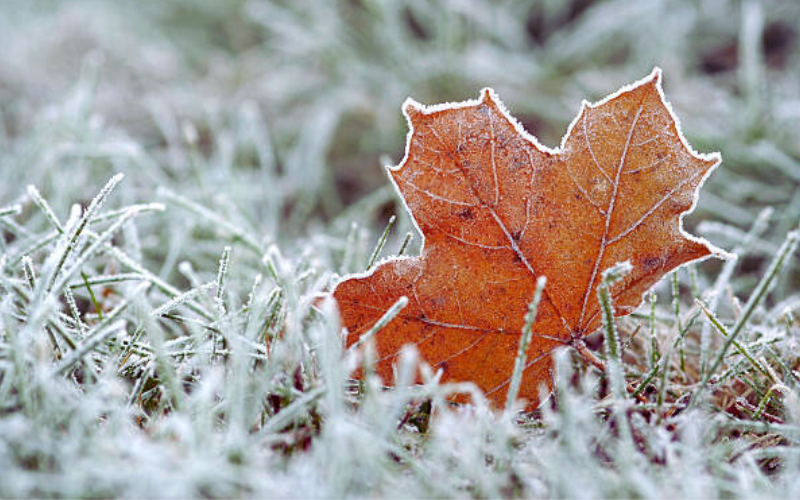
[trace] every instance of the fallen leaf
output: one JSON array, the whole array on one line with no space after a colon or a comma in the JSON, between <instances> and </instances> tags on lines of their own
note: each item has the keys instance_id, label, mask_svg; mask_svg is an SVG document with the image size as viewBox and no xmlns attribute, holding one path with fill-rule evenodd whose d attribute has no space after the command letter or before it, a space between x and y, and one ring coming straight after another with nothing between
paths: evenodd
<instances>
[{"instance_id":1,"label":"fallen leaf","mask_svg":"<svg viewBox=\"0 0 800 500\"><path fill-rule=\"evenodd\" d=\"M392 365L404 344L414 344L427 364L443 371L442 381L473 381L497 407L503 405L527 308L539 276L548 278L536 319L520 391L531 409L538 405L541 387L548 395L553 382L552 351L564 346L573 346L602 324L596 290L604 270L619 262L629 261L634 269L610 287L617 316L628 314L640 304L643 294L667 272L688 262L724 252L682 230L682 216L693 208L700 185L720 161L719 154L701 155L691 149L681 134L678 123L662 94L660 69L656 68L650 76L594 104L584 103L557 150L544 147L512 118L491 89L483 90L479 100L425 107L409 99L402 107L410 125L405 159L387 172L425 239L420 256L389 259L365 274L346 277L333 290L351 346L402 296L409 297L408 305L374 336L378 354L377 372L387 383L393 380Z\"/></svg>"}]
</instances>

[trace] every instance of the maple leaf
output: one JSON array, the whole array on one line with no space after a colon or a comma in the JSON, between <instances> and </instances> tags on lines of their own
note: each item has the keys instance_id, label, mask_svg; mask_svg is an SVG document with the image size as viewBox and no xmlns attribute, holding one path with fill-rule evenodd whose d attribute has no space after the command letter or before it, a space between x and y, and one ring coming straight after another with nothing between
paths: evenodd
<instances>
[{"instance_id":1,"label":"maple leaf","mask_svg":"<svg viewBox=\"0 0 800 500\"><path fill-rule=\"evenodd\" d=\"M556 150L543 147L512 118L491 89L484 89L479 100L425 107L410 99L402 107L410 125L405 158L388 173L425 239L421 256L386 260L367 274L347 277L333 290L351 346L401 297L408 296L408 305L376 335L377 372L385 381L392 381L392 364L405 344L414 344L427 364L443 371L442 381L473 381L498 407L502 405L513 368L525 314L540 275L548 279L535 321L520 391L532 409L538 403L540 387L552 388L553 375L552 351L574 344L601 326L601 314L596 292L603 270L627 260L633 269L610 288L617 316L627 314L640 304L643 294L668 271L688 262L724 252L682 230L682 216L693 208L700 185L720 160L719 154L701 155L689 148L660 86L661 72L657 67L650 76L594 104L585 103Z\"/></svg>"}]
</instances>

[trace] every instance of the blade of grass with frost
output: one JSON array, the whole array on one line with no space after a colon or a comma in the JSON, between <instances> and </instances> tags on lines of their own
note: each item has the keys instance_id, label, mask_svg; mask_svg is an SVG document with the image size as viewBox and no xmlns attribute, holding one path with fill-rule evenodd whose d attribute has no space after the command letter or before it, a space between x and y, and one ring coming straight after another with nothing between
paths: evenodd
<instances>
[{"instance_id":1,"label":"blade of grass with frost","mask_svg":"<svg viewBox=\"0 0 800 500\"><path fill-rule=\"evenodd\" d=\"M183 389L181 380L165 346L165 334L160 324L155 320L155 316L150 313L150 308L145 296L140 294L133 297L133 304L137 311L136 317L141 320L143 328L147 335L153 350L153 357L157 372L164 388L168 399L173 409L180 413L185 406L186 395Z\"/></svg>"},{"instance_id":2,"label":"blade of grass with frost","mask_svg":"<svg viewBox=\"0 0 800 500\"><path fill-rule=\"evenodd\" d=\"M621 366L621 353L619 340L609 288L625 274L629 272L633 268L627 260L603 271L600 285L598 288L598 298L601 305L603 317L603 325L605 336L606 356L608 360L613 360Z\"/></svg>"},{"instance_id":3,"label":"blade of grass with frost","mask_svg":"<svg viewBox=\"0 0 800 500\"><path fill-rule=\"evenodd\" d=\"M252 316L252 311L253 303L255 299L263 278L262 274L258 273L253 280L253 283L249 292L247 301L239 312L246 315L245 322L249 322Z\"/></svg>"},{"instance_id":4,"label":"blade of grass with frost","mask_svg":"<svg viewBox=\"0 0 800 500\"><path fill-rule=\"evenodd\" d=\"M6 379L10 379L9 390L0 401L0 403L7 401L12 388L16 389L17 397L24 407L28 405L28 384L22 383L27 369L25 345L21 336L21 328L18 328L18 323L14 316L14 308L10 297L6 297L0 304L0 315L2 322L4 338L9 343L8 357L13 368L12 373L4 373L3 380L4 387Z\"/></svg>"},{"instance_id":5,"label":"blade of grass with frost","mask_svg":"<svg viewBox=\"0 0 800 500\"><path fill-rule=\"evenodd\" d=\"M279 322L278 320L284 309L282 305L285 294L282 287L276 287L271 293L267 302L266 310L269 312L265 315L266 318L260 331L258 341L262 342L270 338L269 334L271 329L276 328L276 326Z\"/></svg>"},{"instance_id":6,"label":"blade of grass with frost","mask_svg":"<svg viewBox=\"0 0 800 500\"><path fill-rule=\"evenodd\" d=\"M229 394L225 401L226 414L231 415L226 438L227 452L231 460L241 461L245 452L248 432L247 416L249 408L248 399L249 372L251 364L251 342L245 342L245 338L238 334L228 323L228 331L223 331L222 336L228 340L231 352L232 369L228 372L232 380L228 383L229 389ZM230 247L226 247L226 256L230 250Z\"/></svg>"},{"instance_id":7,"label":"blade of grass with frost","mask_svg":"<svg viewBox=\"0 0 800 500\"><path fill-rule=\"evenodd\" d=\"M146 384L153 376L155 369L152 363L151 363L149 368L145 369L136 380L132 388L127 401L127 406L132 407L134 406Z\"/></svg>"},{"instance_id":8,"label":"blade of grass with frost","mask_svg":"<svg viewBox=\"0 0 800 500\"><path fill-rule=\"evenodd\" d=\"M381 441L388 440L389 436L397 430L397 424L402 416L403 409L411 401L413 392L411 388L414 383L419 364L419 357L415 348L406 346L406 348L402 348L397 363L396 379L394 383L394 389L389 393L391 394L388 406L378 417L380 418L379 427L377 434Z\"/></svg>"},{"instance_id":9,"label":"blade of grass with frost","mask_svg":"<svg viewBox=\"0 0 800 500\"><path fill-rule=\"evenodd\" d=\"M218 269L215 290L216 290L215 297L215 303L217 307L218 313L221 316L225 314L224 293L225 280L228 270L230 259L231 249L230 245L223 248L223 253L220 259Z\"/></svg>"},{"instance_id":10,"label":"blade of grass with frost","mask_svg":"<svg viewBox=\"0 0 800 500\"><path fill-rule=\"evenodd\" d=\"M262 245L251 237L249 233L223 218L217 213L206 208L161 186L157 191L157 195L164 198L169 202L177 206L195 214L203 221L209 222L234 236L234 240L240 241L249 249L259 256L263 255L263 250Z\"/></svg>"},{"instance_id":11,"label":"blade of grass with frost","mask_svg":"<svg viewBox=\"0 0 800 500\"><path fill-rule=\"evenodd\" d=\"M125 273L104 275L88 278L84 281L70 283L67 287L73 290L83 288L90 286L106 285L123 283L131 281L148 281L147 277L139 273Z\"/></svg>"},{"instance_id":12,"label":"blade of grass with frost","mask_svg":"<svg viewBox=\"0 0 800 500\"><path fill-rule=\"evenodd\" d=\"M47 328L48 332L55 330L59 337L68 345L70 349L74 349L77 344L77 340L73 337L71 332L77 328L77 325L68 326L75 322L72 318L60 311L54 311L57 313L50 316Z\"/></svg>"},{"instance_id":13,"label":"blade of grass with frost","mask_svg":"<svg viewBox=\"0 0 800 500\"><path fill-rule=\"evenodd\" d=\"M124 327L125 322L116 322L120 316L128 307L134 298L145 291L150 287L150 283L142 283L134 289L130 295L110 312L106 315L104 319L90 330L80 345L58 364L54 370L52 375L59 375L64 373L74 365L83 359L84 356L93 350L111 335L118 332L119 329ZM111 328L116 325L121 328Z\"/></svg>"},{"instance_id":14,"label":"blade of grass with frost","mask_svg":"<svg viewBox=\"0 0 800 500\"><path fill-rule=\"evenodd\" d=\"M780 356L780 353L778 352L769 345L766 350L771 360L773 360L781 369L784 376L784 380L787 380L789 385L794 389L799 389L798 384L800 384L800 373L791 369ZM764 366L769 363L764 362Z\"/></svg>"},{"instance_id":15,"label":"blade of grass with frost","mask_svg":"<svg viewBox=\"0 0 800 500\"><path fill-rule=\"evenodd\" d=\"M186 305L195 297L202 293L208 292L216 287L216 283L210 282L181 293L177 295L167 302L153 310L150 314L155 317L163 315L180 306Z\"/></svg>"},{"instance_id":16,"label":"blade of grass with frost","mask_svg":"<svg viewBox=\"0 0 800 500\"><path fill-rule=\"evenodd\" d=\"M295 419L300 419L305 418L307 407L324 395L326 391L325 387L317 387L304 394L282 409L276 414L270 417L265 424L259 431L260 436L267 436L287 426Z\"/></svg>"},{"instance_id":17,"label":"blade of grass with frost","mask_svg":"<svg viewBox=\"0 0 800 500\"><path fill-rule=\"evenodd\" d=\"M132 258L119 248L111 245L106 245L105 249L109 255L113 256L118 262L135 272L142 275L157 288L171 297L176 297L182 294L180 290L171 285L148 270L142 265ZM209 321L213 319L213 314L209 312L199 304L192 300L186 301L186 306ZM94 238L99 237L89 232L89 238Z\"/></svg>"},{"instance_id":18,"label":"blade of grass with frost","mask_svg":"<svg viewBox=\"0 0 800 500\"><path fill-rule=\"evenodd\" d=\"M89 296L92 305L94 306L98 319L102 321L103 317L102 311L102 307L97 298L91 285L88 284L88 277L85 272L81 271L80 274L84 282L86 290ZM64 290L69 290L69 287L64 287Z\"/></svg>"},{"instance_id":19,"label":"blade of grass with frost","mask_svg":"<svg viewBox=\"0 0 800 500\"><path fill-rule=\"evenodd\" d=\"M27 189L28 194L31 199L43 213L52 226L56 229L59 234L63 234L64 229L51 207L41 195L37 188L33 185L29 185Z\"/></svg>"},{"instance_id":20,"label":"blade of grass with frost","mask_svg":"<svg viewBox=\"0 0 800 500\"><path fill-rule=\"evenodd\" d=\"M657 295L651 291L648 294L648 299L650 306L650 313L648 318L649 324L649 329L650 337L648 357L648 365L652 368L657 364L661 356L656 333L656 313Z\"/></svg>"},{"instance_id":21,"label":"blade of grass with frost","mask_svg":"<svg viewBox=\"0 0 800 500\"><path fill-rule=\"evenodd\" d=\"M409 231L410 232L407 232L399 248L397 255L400 256L404 255L410 242L412 241L413 237L413 233Z\"/></svg>"},{"instance_id":22,"label":"blade of grass with frost","mask_svg":"<svg viewBox=\"0 0 800 500\"><path fill-rule=\"evenodd\" d=\"M699 275L698 270L696 264L693 264L687 267L689 277L689 284L692 296L695 298L699 297L701 295L700 290Z\"/></svg>"},{"instance_id":23,"label":"blade of grass with frost","mask_svg":"<svg viewBox=\"0 0 800 500\"><path fill-rule=\"evenodd\" d=\"M18 265L24 255L31 255L35 254L57 239L65 231L44 198L39 197L42 205L42 210L52 215L48 219L57 226L57 230L43 236L38 237L34 242L18 251L7 263L11 266ZM90 221L91 224L100 223L118 218L131 210L141 213L145 213L164 210L164 205L156 203L133 205L99 215ZM93 233L87 231L87 235L91 237Z\"/></svg>"},{"instance_id":24,"label":"blade of grass with frost","mask_svg":"<svg viewBox=\"0 0 800 500\"><path fill-rule=\"evenodd\" d=\"M20 204L12 205L0 208L0 217L14 216L18 215L22 212L22 208Z\"/></svg>"},{"instance_id":25,"label":"blade of grass with frost","mask_svg":"<svg viewBox=\"0 0 800 500\"><path fill-rule=\"evenodd\" d=\"M698 299L696 302L705 314L709 321L722 336L726 340L730 338L731 334L727 329L703 302ZM755 369L767 377L772 378L770 374L754 357L744 345L733 339L731 343L741 355L745 357Z\"/></svg>"},{"instance_id":26,"label":"blade of grass with frost","mask_svg":"<svg viewBox=\"0 0 800 500\"><path fill-rule=\"evenodd\" d=\"M105 212L94 217L90 222L92 224L97 224L116 219L124 216L129 212L133 211L140 214L151 212L163 212L166 210L166 206L162 203L144 203L140 204L134 204L118 209Z\"/></svg>"},{"instance_id":27,"label":"blade of grass with frost","mask_svg":"<svg viewBox=\"0 0 800 500\"><path fill-rule=\"evenodd\" d=\"M789 392L789 388L781 383L777 383L771 386L767 392L760 401L755 412L754 412L752 416L753 420L759 420L764 413L767 405L771 400L772 396L774 392L779 391L785 394ZM774 417L772 420L775 421ZM796 451L800 452L800 450Z\"/></svg>"},{"instance_id":28,"label":"blade of grass with frost","mask_svg":"<svg viewBox=\"0 0 800 500\"><path fill-rule=\"evenodd\" d=\"M69 268L58 276L57 280L54 279L51 283L50 290L61 290L72 277L79 272L82 266L99 251L104 248L106 244L123 226L127 222L139 214L134 211L129 211L126 215L120 218L90 244L88 248L79 254Z\"/></svg>"},{"instance_id":29,"label":"blade of grass with frost","mask_svg":"<svg viewBox=\"0 0 800 500\"><path fill-rule=\"evenodd\" d=\"M200 287L203 283L203 281L198 274L194 268L193 264L188 261L183 261L178 264L177 269L180 274L188 281L191 286L195 288Z\"/></svg>"},{"instance_id":30,"label":"blade of grass with frost","mask_svg":"<svg viewBox=\"0 0 800 500\"><path fill-rule=\"evenodd\" d=\"M224 300L225 286L225 280L228 270L230 258L231 247L225 246L218 267L217 277L215 285L214 308L216 318L215 322L218 326L220 330L219 334L215 331L212 337L212 358L216 360L216 353L218 344L225 338L225 332L221 331L230 327Z\"/></svg>"},{"instance_id":31,"label":"blade of grass with frost","mask_svg":"<svg viewBox=\"0 0 800 500\"><path fill-rule=\"evenodd\" d=\"M618 457L623 467L629 465L635 451L632 426L626 415L625 403L627 398L624 369L622 361L622 354L611 296L610 287L631 271L632 267L629 261L624 261L605 270L601 273L602 278L597 290L598 300L601 306L607 371L613 400L612 410L620 435L618 443L619 449Z\"/></svg>"},{"instance_id":32,"label":"blade of grass with frost","mask_svg":"<svg viewBox=\"0 0 800 500\"><path fill-rule=\"evenodd\" d=\"M299 286L308 280L316 275L317 270L312 268L304 271L297 276L295 280L295 284Z\"/></svg>"},{"instance_id":33,"label":"blade of grass with frost","mask_svg":"<svg viewBox=\"0 0 800 500\"><path fill-rule=\"evenodd\" d=\"M5 269L19 265L22 259L26 255L33 255L49 245L53 242L56 241L61 233L55 231L37 239L29 245L22 248L14 253L13 256L8 259L5 266L1 266Z\"/></svg>"},{"instance_id":34,"label":"blade of grass with frost","mask_svg":"<svg viewBox=\"0 0 800 500\"><path fill-rule=\"evenodd\" d=\"M769 266L766 272L750 296L735 324L731 329L725 343L708 371L703 378L699 387L692 395L689 405L696 401L697 397L705 390L711 378L723 363L728 351L744 328L753 312L767 293L770 285L782 268L785 262L794 252L800 239L800 230L792 230L787 236L779 251Z\"/></svg>"},{"instance_id":35,"label":"blade of grass with frost","mask_svg":"<svg viewBox=\"0 0 800 500\"><path fill-rule=\"evenodd\" d=\"M84 356L99 346L100 344L111 336L124 330L125 322L119 321L106 328L102 331L88 337L58 365L53 371L53 375L58 375L62 374L68 370L74 365L82 361Z\"/></svg>"},{"instance_id":36,"label":"blade of grass with frost","mask_svg":"<svg viewBox=\"0 0 800 500\"><path fill-rule=\"evenodd\" d=\"M629 398L635 400L637 396L641 393L659 372L666 367L666 363L669 359L669 355L665 355L654 362L650 370L631 395ZM676 348L679 342L682 342L686 335L690 330L699 315L700 311L699 309L692 315L691 315L686 323L679 332L676 338L666 352L669 354Z\"/></svg>"},{"instance_id":37,"label":"blade of grass with frost","mask_svg":"<svg viewBox=\"0 0 800 500\"><path fill-rule=\"evenodd\" d=\"M213 324L208 323L201 319L183 316L173 313L164 313L159 317L169 319L178 323L184 323L187 327L196 326L207 332L215 333L219 333L219 328Z\"/></svg>"},{"instance_id":38,"label":"blade of grass with frost","mask_svg":"<svg viewBox=\"0 0 800 500\"><path fill-rule=\"evenodd\" d=\"M759 213L750 229L734 248L731 253L738 256L747 251L755 240L761 236L767 228L769 220L773 213L773 208L766 208ZM725 286L728 285L739 262L739 258L735 259L730 259L724 262L723 267L714 283L709 300L708 308L710 312L714 313L717 309L720 297ZM701 347L700 372L702 377L705 372L707 367L710 345L710 340L709 323L704 323L701 332Z\"/></svg>"},{"instance_id":39,"label":"blade of grass with frost","mask_svg":"<svg viewBox=\"0 0 800 500\"><path fill-rule=\"evenodd\" d=\"M35 290L36 280L35 271L33 267L33 263L30 257L26 255L22 260L22 264L26 281L27 281L31 291Z\"/></svg>"},{"instance_id":40,"label":"blade of grass with frost","mask_svg":"<svg viewBox=\"0 0 800 500\"><path fill-rule=\"evenodd\" d=\"M389 220L376 245L366 267L367 270L371 269L374 265L378 258L386 243L387 238L389 233L395 222L397 216L392 215Z\"/></svg>"},{"instance_id":41,"label":"blade of grass with frost","mask_svg":"<svg viewBox=\"0 0 800 500\"><path fill-rule=\"evenodd\" d=\"M5 217L0 217L0 225L16 236L22 238L31 238L31 232L22 226L11 220Z\"/></svg>"},{"instance_id":42,"label":"blade of grass with frost","mask_svg":"<svg viewBox=\"0 0 800 500\"><path fill-rule=\"evenodd\" d=\"M267 313L276 295L280 293L278 288L273 288L266 296L262 298L263 293L259 293L259 287L263 277L259 274L254 281L247 304L242 311L245 315L244 338L255 344L260 345L263 340L260 336L261 331L266 329L265 323L271 315Z\"/></svg>"},{"instance_id":43,"label":"blade of grass with frost","mask_svg":"<svg viewBox=\"0 0 800 500\"><path fill-rule=\"evenodd\" d=\"M36 338L37 333L43 329L47 322L47 315L57 308L54 298L44 284L49 282L55 271L58 262L62 261L61 256L68 252L69 239L66 233L59 240L55 250L47 258L42 268L41 279L37 280L35 289L31 293L27 308L28 316L27 320L20 330L20 334L23 338L30 339ZM80 206L73 205L69 219L65 226L70 233L78 225L80 214ZM21 289L17 290L24 297L28 294Z\"/></svg>"},{"instance_id":44,"label":"blade of grass with frost","mask_svg":"<svg viewBox=\"0 0 800 500\"><path fill-rule=\"evenodd\" d=\"M53 289L60 272L67 259L74 250L79 238L93 216L103 205L110 194L119 182L124 178L124 174L117 174L110 179L93 200L73 229L67 235L66 243L64 249L60 255L53 271L49 279L48 292Z\"/></svg>"},{"instance_id":45,"label":"blade of grass with frost","mask_svg":"<svg viewBox=\"0 0 800 500\"><path fill-rule=\"evenodd\" d=\"M310 340L315 357L319 357L319 361L316 365L319 372L320 380L326 389L324 396L324 409L329 418L334 418L342 413L345 403L344 392L350 372L346 363L342 363L343 347L339 333L342 327L336 309L331 301L323 301L321 308L321 319L317 321L309 333Z\"/></svg>"},{"instance_id":46,"label":"blade of grass with frost","mask_svg":"<svg viewBox=\"0 0 800 500\"><path fill-rule=\"evenodd\" d=\"M370 338L377 333L399 314L408 304L408 298L405 296L401 296L378 320L374 325L349 347L348 351L353 351L362 345Z\"/></svg>"},{"instance_id":47,"label":"blade of grass with frost","mask_svg":"<svg viewBox=\"0 0 800 500\"><path fill-rule=\"evenodd\" d=\"M244 351L249 355L251 355L260 359L266 359L267 351L266 347L259 343L254 342L238 332L233 331L228 333L228 338L232 339L251 350L254 352Z\"/></svg>"},{"instance_id":48,"label":"blade of grass with frost","mask_svg":"<svg viewBox=\"0 0 800 500\"><path fill-rule=\"evenodd\" d=\"M672 299L672 310L676 327L679 332L682 330L680 308L680 292L678 275L680 268L676 268L671 274L670 279ZM686 364L685 361L685 351L682 341L678 346L679 360L681 371L685 371Z\"/></svg>"},{"instance_id":49,"label":"blade of grass with frost","mask_svg":"<svg viewBox=\"0 0 800 500\"><path fill-rule=\"evenodd\" d=\"M527 353L528 347L532 338L532 327L535 321L541 296L546 283L546 277L542 276L537 279L534 295L528 306L528 310L526 316L518 347L517 355L507 394L505 410L509 415L517 398L527 357Z\"/></svg>"},{"instance_id":50,"label":"blade of grass with frost","mask_svg":"<svg viewBox=\"0 0 800 500\"><path fill-rule=\"evenodd\" d=\"M128 360L135 349L136 344L140 339L144 333L144 329L140 326L138 326L134 333L129 336L129 341L119 354L117 361L117 371L121 374Z\"/></svg>"},{"instance_id":51,"label":"blade of grass with frost","mask_svg":"<svg viewBox=\"0 0 800 500\"><path fill-rule=\"evenodd\" d=\"M86 338L86 333L87 328L82 320L74 295L69 287L65 287L64 290L64 294L71 313L77 330L81 338Z\"/></svg>"}]
</instances>

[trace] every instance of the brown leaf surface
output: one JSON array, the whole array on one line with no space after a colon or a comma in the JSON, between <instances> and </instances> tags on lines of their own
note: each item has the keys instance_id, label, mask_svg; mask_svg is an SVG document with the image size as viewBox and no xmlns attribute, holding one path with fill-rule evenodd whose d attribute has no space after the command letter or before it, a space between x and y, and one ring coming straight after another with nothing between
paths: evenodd
<instances>
[{"instance_id":1,"label":"brown leaf surface","mask_svg":"<svg viewBox=\"0 0 800 500\"><path fill-rule=\"evenodd\" d=\"M594 332L602 322L596 292L602 271L621 261L630 261L634 269L611 288L617 315L629 314L641 301L642 295L667 272L682 264L722 251L682 231L681 216L692 210L700 184L720 160L719 155L698 155L686 144L661 90L658 68L649 77L593 105L585 102L556 151L542 146L511 117L491 89L484 89L479 101L424 107L410 100L403 107L411 128L404 160L388 172L425 239L420 257L393 259L383 263L368 274L348 277L339 283L334 292L351 345L402 296L408 296L409 305L376 336L379 376L391 383L392 364L404 344L415 344L425 362L443 371L443 381L474 381L497 406L502 406L513 367L524 318L538 276L545 275L548 281L538 312L520 392L533 408L538 403L540 386L552 387L552 351Z\"/></svg>"}]
</instances>

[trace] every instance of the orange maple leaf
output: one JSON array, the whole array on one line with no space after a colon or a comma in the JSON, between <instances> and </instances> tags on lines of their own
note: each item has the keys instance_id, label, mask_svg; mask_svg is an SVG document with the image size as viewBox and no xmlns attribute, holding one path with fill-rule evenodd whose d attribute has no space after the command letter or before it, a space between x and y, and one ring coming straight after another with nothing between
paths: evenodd
<instances>
[{"instance_id":1,"label":"orange maple leaf","mask_svg":"<svg viewBox=\"0 0 800 500\"><path fill-rule=\"evenodd\" d=\"M376 335L378 374L386 381L392 381L392 364L404 344L414 344L427 364L443 371L442 381L473 381L498 407L502 405L513 368L524 317L539 275L548 279L535 321L520 391L532 408L538 403L540 386L553 387L552 352L563 346L574 346L601 325L601 314L596 292L603 270L627 260L634 268L610 288L617 316L628 314L640 304L643 294L667 272L688 262L724 252L682 230L682 216L692 210L700 186L720 160L719 154L701 155L690 149L660 88L661 72L657 67L650 76L594 104L585 103L556 150L544 147L512 118L491 89L484 89L479 100L425 107L410 99L402 107L410 125L405 159L388 173L425 239L420 257L390 259L366 274L347 277L333 290L351 346L402 296L409 297L408 305Z\"/></svg>"}]
</instances>

